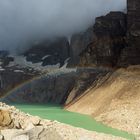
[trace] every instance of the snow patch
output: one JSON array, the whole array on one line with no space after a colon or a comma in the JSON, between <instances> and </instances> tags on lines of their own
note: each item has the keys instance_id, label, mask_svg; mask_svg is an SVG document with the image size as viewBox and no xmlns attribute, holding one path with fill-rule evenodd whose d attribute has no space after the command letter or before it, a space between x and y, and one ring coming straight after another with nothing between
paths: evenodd
<instances>
[{"instance_id":1,"label":"snow patch","mask_svg":"<svg viewBox=\"0 0 140 140\"><path fill-rule=\"evenodd\" d=\"M50 56L52 55L47 55L43 57L42 60L43 60L49 57Z\"/></svg>"},{"instance_id":2,"label":"snow patch","mask_svg":"<svg viewBox=\"0 0 140 140\"><path fill-rule=\"evenodd\" d=\"M28 68L26 67L30 68L34 68L32 69L39 71L44 72L49 70L50 71L53 69L57 69L61 66L60 65L59 63L55 65L52 65L42 66L43 61L42 63L42 61L38 63L34 63L27 61L25 56L11 56L14 57L14 61L10 62L8 66L9 67L15 66L21 68ZM49 55L44 56L46 57Z\"/></svg>"},{"instance_id":3,"label":"snow patch","mask_svg":"<svg viewBox=\"0 0 140 140\"><path fill-rule=\"evenodd\" d=\"M1 65L0 67L0 71L4 71L5 70L4 67L3 69Z\"/></svg>"},{"instance_id":4,"label":"snow patch","mask_svg":"<svg viewBox=\"0 0 140 140\"><path fill-rule=\"evenodd\" d=\"M24 71L20 70L14 70L14 72L19 73L24 73Z\"/></svg>"}]
</instances>

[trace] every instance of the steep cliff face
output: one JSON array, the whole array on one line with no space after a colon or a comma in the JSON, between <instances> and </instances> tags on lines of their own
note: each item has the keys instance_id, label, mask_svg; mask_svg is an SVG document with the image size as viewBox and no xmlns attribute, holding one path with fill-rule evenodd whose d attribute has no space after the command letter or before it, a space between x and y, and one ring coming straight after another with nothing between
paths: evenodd
<instances>
[{"instance_id":1,"label":"steep cliff face","mask_svg":"<svg viewBox=\"0 0 140 140\"><path fill-rule=\"evenodd\" d=\"M93 38L93 34L92 27L89 28L84 32L78 34L74 34L71 38L70 42L70 46L72 51L71 52L71 60L69 62L69 66L74 66L78 64L79 64L80 60L80 55L82 51L86 49L88 45L92 42Z\"/></svg>"},{"instance_id":2,"label":"steep cliff face","mask_svg":"<svg viewBox=\"0 0 140 140\"><path fill-rule=\"evenodd\" d=\"M133 36L129 36L128 41L128 46L123 49L121 55L120 60L118 64L120 65L118 66L124 67L124 66L126 67L130 65L135 65L140 64L140 46L139 48L140 44L140 37L136 36L138 37Z\"/></svg>"},{"instance_id":3,"label":"steep cliff face","mask_svg":"<svg viewBox=\"0 0 140 140\"><path fill-rule=\"evenodd\" d=\"M83 92L87 90L93 83L97 84L98 78L102 77L108 73L108 70L95 69L91 68L93 69L87 68L89 69L82 68L84 69L72 69L74 70L68 69L56 70L55 72L51 72L46 75L43 75L32 80L20 86L13 91L1 98L0 101L8 103L12 102L17 103L50 103L63 104L67 104L71 103L74 99L83 94Z\"/></svg>"},{"instance_id":4,"label":"steep cliff face","mask_svg":"<svg viewBox=\"0 0 140 140\"><path fill-rule=\"evenodd\" d=\"M127 27L126 20L126 16L124 13L120 12L111 12L105 16L97 17L93 28L93 37L92 41L87 47L81 54L81 60L80 64L83 66L90 65L101 66L99 65L106 66L112 66L110 67L116 66L117 62L118 64L118 59L120 56L122 49L125 47L126 43L126 32L127 30L126 25Z\"/></svg>"},{"instance_id":5,"label":"steep cliff face","mask_svg":"<svg viewBox=\"0 0 140 140\"><path fill-rule=\"evenodd\" d=\"M26 69L20 69L20 70L15 67L11 68L8 68L2 71L0 71L0 97L1 97L7 93L9 91L13 89L19 85L31 79L39 74L38 72L35 72L31 70L24 68Z\"/></svg>"},{"instance_id":6,"label":"steep cliff face","mask_svg":"<svg viewBox=\"0 0 140 140\"><path fill-rule=\"evenodd\" d=\"M63 37L59 37L61 38L48 39L44 41L43 41L40 43L38 43L31 47L31 49L27 50L24 54L25 57L26 55L26 60L31 62L36 63L42 62L43 67L44 66L49 65L55 65L59 63L60 63L60 66L64 65L65 60L70 57L70 48L69 43L67 39L68 38Z\"/></svg>"},{"instance_id":7,"label":"steep cliff face","mask_svg":"<svg viewBox=\"0 0 140 140\"><path fill-rule=\"evenodd\" d=\"M125 66L140 64L140 12L140 1L138 0L127 0L127 16L123 13L119 12L112 12L104 16L96 18L96 20L93 29L93 34L94 32L92 43L88 45L86 49L81 53L80 64L82 66L90 65L90 66L94 65L95 66L108 66L115 67L113 66L122 67L127 67Z\"/></svg>"},{"instance_id":8,"label":"steep cliff face","mask_svg":"<svg viewBox=\"0 0 140 140\"><path fill-rule=\"evenodd\" d=\"M140 1L138 0L128 0L127 2L128 8L127 21L128 25L126 26L128 26L127 31L127 36L128 44L122 52L121 57L121 63L120 61L121 66L125 65L128 66L126 65L131 65L140 64Z\"/></svg>"},{"instance_id":9,"label":"steep cliff face","mask_svg":"<svg viewBox=\"0 0 140 140\"><path fill-rule=\"evenodd\" d=\"M5 50L1 51L0 52L0 97L4 95L10 90L11 90L22 83L26 81L31 79L36 76L39 75L40 72L33 69L34 68L29 67L19 66L19 65L15 63L15 57L11 56L10 56L8 51L3 51Z\"/></svg>"},{"instance_id":10,"label":"steep cliff face","mask_svg":"<svg viewBox=\"0 0 140 140\"><path fill-rule=\"evenodd\" d=\"M139 19L140 15L140 1L138 0L127 0L127 9L128 19L127 17L128 23L128 29L130 29L135 28L136 30L140 28L140 17Z\"/></svg>"},{"instance_id":11,"label":"steep cliff face","mask_svg":"<svg viewBox=\"0 0 140 140\"><path fill-rule=\"evenodd\" d=\"M14 61L14 58L9 56L9 52L4 50L1 50L0 53L0 66L2 67L6 67L10 62Z\"/></svg>"},{"instance_id":12,"label":"steep cliff face","mask_svg":"<svg viewBox=\"0 0 140 140\"><path fill-rule=\"evenodd\" d=\"M48 103L59 104L63 104L65 101L70 91L75 83L75 80L77 76L75 72L72 72L68 73L61 73L63 74L57 73L58 74L49 75L49 73L46 77L45 75L41 77L28 82L22 85L7 95L3 98L0 99L2 101L8 103L14 102L15 103Z\"/></svg>"}]
</instances>

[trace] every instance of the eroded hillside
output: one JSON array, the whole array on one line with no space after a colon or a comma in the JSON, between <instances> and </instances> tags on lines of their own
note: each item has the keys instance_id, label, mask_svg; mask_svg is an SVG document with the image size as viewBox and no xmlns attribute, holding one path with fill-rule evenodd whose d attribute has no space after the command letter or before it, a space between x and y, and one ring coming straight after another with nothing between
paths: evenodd
<instances>
[{"instance_id":1,"label":"eroded hillside","mask_svg":"<svg viewBox=\"0 0 140 140\"><path fill-rule=\"evenodd\" d=\"M120 69L115 71L102 85L91 88L90 89L86 91L85 95L66 107L68 109L67 110L81 113L85 114L89 114L96 118L96 120L101 121L106 124L112 127L120 129L127 131L131 133L135 133L139 134L140 130L140 66L131 66L126 69Z\"/></svg>"}]
</instances>

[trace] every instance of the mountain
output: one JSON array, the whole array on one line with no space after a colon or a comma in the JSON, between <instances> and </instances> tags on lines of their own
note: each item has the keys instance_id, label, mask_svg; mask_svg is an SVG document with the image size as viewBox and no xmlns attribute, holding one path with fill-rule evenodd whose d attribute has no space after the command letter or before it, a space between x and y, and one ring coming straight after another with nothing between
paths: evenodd
<instances>
[{"instance_id":1,"label":"mountain","mask_svg":"<svg viewBox=\"0 0 140 140\"><path fill-rule=\"evenodd\" d=\"M65 60L69 58L70 57L71 49L69 45L68 39L65 37L57 37L59 38L47 39L46 40L33 44L34 45L22 54L26 57L27 62L28 61L34 63L38 63L42 62L42 66L50 65L54 65L59 64L61 68L65 63Z\"/></svg>"},{"instance_id":2,"label":"mountain","mask_svg":"<svg viewBox=\"0 0 140 140\"><path fill-rule=\"evenodd\" d=\"M96 67L107 68L111 68L126 67L130 65L135 65L140 64L140 46L139 48L140 40L140 36L139 31L140 27L139 22L139 2L135 0L135 1L128 0L128 12L127 14L120 12L111 12L104 16L97 17L93 26L88 28L86 31L72 35L71 40L66 37L57 37L50 39L46 38L45 40L32 44L28 49L21 54L17 55L12 55L8 52L3 50L0 51L0 87L1 95L14 88L18 85L34 78L50 72L50 71L59 70L59 68L66 70L65 67L70 68L83 67L86 73L82 78L82 73L77 81L81 78L82 80L86 74L84 84L87 89L88 78L90 82L90 71L88 75L85 67L94 67L97 71ZM74 96L77 96L83 92L80 91ZM75 98L69 97L69 101ZM94 76L98 76L98 72ZM136 7L132 7L133 4Z\"/></svg>"}]
</instances>

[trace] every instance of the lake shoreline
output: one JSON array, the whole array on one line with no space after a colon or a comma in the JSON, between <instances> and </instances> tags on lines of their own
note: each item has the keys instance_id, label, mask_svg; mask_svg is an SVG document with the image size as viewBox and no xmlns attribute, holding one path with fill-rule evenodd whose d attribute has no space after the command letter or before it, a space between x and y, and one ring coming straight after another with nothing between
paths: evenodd
<instances>
[{"instance_id":1,"label":"lake shoreline","mask_svg":"<svg viewBox=\"0 0 140 140\"><path fill-rule=\"evenodd\" d=\"M85 129L91 131L95 131L100 133L111 134L115 136L119 136L130 139L130 140L134 139L134 135L128 133L124 131L122 131L108 127L104 125L100 122L95 121L91 116L81 114L67 111L62 108L64 107L61 106L49 104L16 104L12 104L22 111L26 113L28 113L35 116L38 116L44 119L48 119L53 121L55 120L62 123Z\"/></svg>"}]
</instances>

